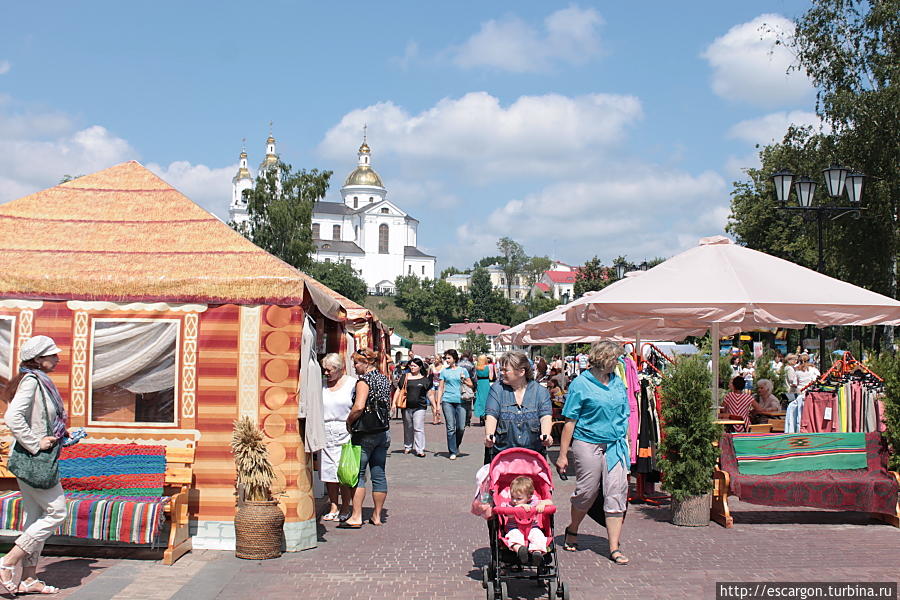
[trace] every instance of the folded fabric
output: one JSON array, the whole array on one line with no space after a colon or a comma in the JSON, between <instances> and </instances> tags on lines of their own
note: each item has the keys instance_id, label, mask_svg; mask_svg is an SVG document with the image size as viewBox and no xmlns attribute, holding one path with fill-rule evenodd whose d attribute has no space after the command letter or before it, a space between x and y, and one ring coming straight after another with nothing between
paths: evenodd
<instances>
[{"instance_id":1,"label":"folded fabric","mask_svg":"<svg viewBox=\"0 0 900 600\"><path fill-rule=\"evenodd\" d=\"M162 495L165 480L166 458L165 446L156 446L133 444L96 444L82 443L62 450L60 458L60 477L63 488L67 491L87 492L119 496L158 497Z\"/></svg>"},{"instance_id":2,"label":"folded fabric","mask_svg":"<svg viewBox=\"0 0 900 600\"><path fill-rule=\"evenodd\" d=\"M771 475L788 472L827 470L865 469L867 465L865 441L865 433L812 433L808 434L734 434L732 439L739 472L745 475Z\"/></svg>"}]
</instances>

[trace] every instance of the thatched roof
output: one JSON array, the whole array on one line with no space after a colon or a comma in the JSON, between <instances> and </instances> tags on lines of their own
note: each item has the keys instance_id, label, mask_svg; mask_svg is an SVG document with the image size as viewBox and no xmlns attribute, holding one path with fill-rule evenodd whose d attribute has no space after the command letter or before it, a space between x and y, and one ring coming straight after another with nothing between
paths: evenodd
<instances>
[{"instance_id":1,"label":"thatched roof","mask_svg":"<svg viewBox=\"0 0 900 600\"><path fill-rule=\"evenodd\" d=\"M304 283L299 271L251 243L134 160L59 185L0 206L0 297L10 298L188 302L298 305L303 301Z\"/></svg>"}]
</instances>

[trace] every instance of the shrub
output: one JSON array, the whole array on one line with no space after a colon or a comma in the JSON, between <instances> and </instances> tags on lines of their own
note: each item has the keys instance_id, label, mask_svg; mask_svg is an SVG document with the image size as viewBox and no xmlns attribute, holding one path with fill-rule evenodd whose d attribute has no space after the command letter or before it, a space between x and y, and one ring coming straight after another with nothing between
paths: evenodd
<instances>
[{"instance_id":1,"label":"shrub","mask_svg":"<svg viewBox=\"0 0 900 600\"><path fill-rule=\"evenodd\" d=\"M713 470L718 458L718 450L712 444L721 437L721 427L713 423L713 410L710 397L711 375L702 356L681 357L676 364L669 367L662 383L662 419L664 430L664 437L660 446L660 469L664 474L663 486L675 500L682 501L690 497L701 496L711 491Z\"/></svg>"},{"instance_id":2,"label":"shrub","mask_svg":"<svg viewBox=\"0 0 900 600\"><path fill-rule=\"evenodd\" d=\"M885 411L885 420L886 430L882 435L887 439L891 452L889 463L889 470L900 471L900 357L897 353L883 352L870 360L867 366L884 379L885 387L885 394L883 399Z\"/></svg>"}]
</instances>

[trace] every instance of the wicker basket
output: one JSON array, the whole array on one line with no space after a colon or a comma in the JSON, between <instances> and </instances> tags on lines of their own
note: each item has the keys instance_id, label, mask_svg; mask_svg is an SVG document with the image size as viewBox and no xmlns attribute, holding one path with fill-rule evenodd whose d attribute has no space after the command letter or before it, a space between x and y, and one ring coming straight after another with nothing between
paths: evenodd
<instances>
[{"instance_id":1,"label":"wicker basket","mask_svg":"<svg viewBox=\"0 0 900 600\"><path fill-rule=\"evenodd\" d=\"M689 497L682 501L677 501L673 499L671 503L672 519L672 524L680 526L689 526L696 527L709 525L712 495L708 493L701 496Z\"/></svg>"},{"instance_id":2,"label":"wicker basket","mask_svg":"<svg viewBox=\"0 0 900 600\"><path fill-rule=\"evenodd\" d=\"M276 501L245 501L244 505L237 511L234 521L236 543L235 556L239 558L256 560L278 558L282 553L283 526L285 518Z\"/></svg>"}]
</instances>

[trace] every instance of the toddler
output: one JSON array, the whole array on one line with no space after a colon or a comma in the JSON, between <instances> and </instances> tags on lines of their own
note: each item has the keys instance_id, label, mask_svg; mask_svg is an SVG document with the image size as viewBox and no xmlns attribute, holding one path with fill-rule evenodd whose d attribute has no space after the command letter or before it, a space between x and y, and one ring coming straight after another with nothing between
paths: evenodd
<instances>
[{"instance_id":1,"label":"toddler","mask_svg":"<svg viewBox=\"0 0 900 600\"><path fill-rule=\"evenodd\" d=\"M537 567L543 563L543 557L547 550L547 538L538 525L537 513L543 513L546 506L552 505L552 500L544 500L538 501L534 493L534 484L531 478L526 476L520 476L513 480L509 487L510 501L505 505L512 507L524 506L528 510L533 510L532 523L527 542L522 531L518 529L515 519L511 517L507 518L506 536L510 549L516 552L521 563L526 564L530 562Z\"/></svg>"}]
</instances>

